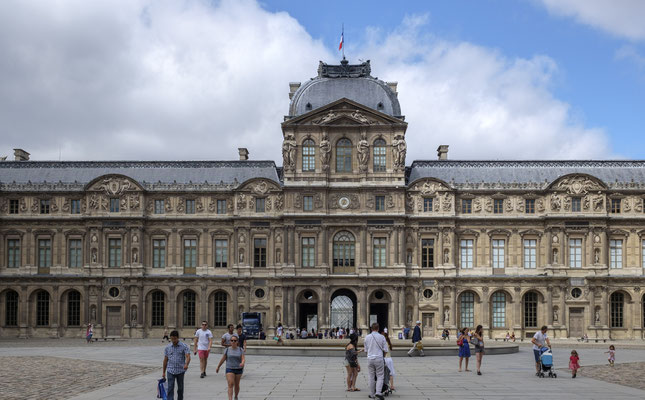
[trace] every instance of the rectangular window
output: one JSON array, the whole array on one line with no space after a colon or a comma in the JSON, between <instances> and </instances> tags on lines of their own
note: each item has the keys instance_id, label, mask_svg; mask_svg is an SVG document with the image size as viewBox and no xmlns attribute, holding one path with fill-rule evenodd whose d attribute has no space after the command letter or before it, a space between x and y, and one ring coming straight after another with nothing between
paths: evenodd
<instances>
[{"instance_id":1,"label":"rectangular window","mask_svg":"<svg viewBox=\"0 0 645 400\"><path fill-rule=\"evenodd\" d=\"M7 264L9 268L17 268L21 266L21 252L20 239L8 239L7 243L8 247L8 262Z\"/></svg>"},{"instance_id":2,"label":"rectangular window","mask_svg":"<svg viewBox=\"0 0 645 400\"><path fill-rule=\"evenodd\" d=\"M265 211L265 198L256 198L256 202L255 200L256 206L256 212L259 213L264 213Z\"/></svg>"},{"instance_id":3,"label":"rectangular window","mask_svg":"<svg viewBox=\"0 0 645 400\"><path fill-rule=\"evenodd\" d=\"M472 199L462 199L461 202L461 212L465 214L471 214L472 212Z\"/></svg>"},{"instance_id":4,"label":"rectangular window","mask_svg":"<svg viewBox=\"0 0 645 400\"><path fill-rule=\"evenodd\" d=\"M73 214L80 214L81 212L81 200L79 199L72 199L70 202L70 213Z\"/></svg>"},{"instance_id":5,"label":"rectangular window","mask_svg":"<svg viewBox=\"0 0 645 400\"><path fill-rule=\"evenodd\" d=\"M111 212L115 213L120 211L120 199L118 198L110 198L110 212Z\"/></svg>"},{"instance_id":6,"label":"rectangular window","mask_svg":"<svg viewBox=\"0 0 645 400\"><path fill-rule=\"evenodd\" d=\"M153 239L153 268L165 268L166 262L166 239Z\"/></svg>"},{"instance_id":7,"label":"rectangular window","mask_svg":"<svg viewBox=\"0 0 645 400\"><path fill-rule=\"evenodd\" d=\"M301 240L302 265L302 267L315 267L315 238L309 237L303 237Z\"/></svg>"},{"instance_id":8,"label":"rectangular window","mask_svg":"<svg viewBox=\"0 0 645 400\"><path fill-rule=\"evenodd\" d=\"M10 199L9 202L9 214L19 214L19 200L17 199Z\"/></svg>"},{"instance_id":9,"label":"rectangular window","mask_svg":"<svg viewBox=\"0 0 645 400\"><path fill-rule=\"evenodd\" d=\"M195 200L191 199L187 199L186 202L186 214L195 214Z\"/></svg>"},{"instance_id":10,"label":"rectangular window","mask_svg":"<svg viewBox=\"0 0 645 400\"><path fill-rule=\"evenodd\" d=\"M610 212L616 214L621 212L620 206L621 204L621 199L611 199L611 203Z\"/></svg>"},{"instance_id":11,"label":"rectangular window","mask_svg":"<svg viewBox=\"0 0 645 400\"><path fill-rule=\"evenodd\" d=\"M218 199L217 202L217 214L224 215L222 214L227 214L227 201L224 199Z\"/></svg>"},{"instance_id":12,"label":"rectangular window","mask_svg":"<svg viewBox=\"0 0 645 400\"><path fill-rule=\"evenodd\" d=\"M49 214L50 212L50 200L48 199L45 200L41 199L40 202L40 214Z\"/></svg>"},{"instance_id":13,"label":"rectangular window","mask_svg":"<svg viewBox=\"0 0 645 400\"><path fill-rule=\"evenodd\" d=\"M302 172L315 172L315 151L314 142L311 140L307 140L303 143L302 150Z\"/></svg>"},{"instance_id":14,"label":"rectangular window","mask_svg":"<svg viewBox=\"0 0 645 400\"><path fill-rule=\"evenodd\" d=\"M228 256L228 240L224 239L216 239L215 242L215 267L220 268L227 268Z\"/></svg>"},{"instance_id":15,"label":"rectangular window","mask_svg":"<svg viewBox=\"0 0 645 400\"><path fill-rule=\"evenodd\" d=\"M377 142L373 148L374 160L373 164L374 172L386 172L386 151L385 142L382 142L382 145L377 145Z\"/></svg>"},{"instance_id":16,"label":"rectangular window","mask_svg":"<svg viewBox=\"0 0 645 400\"><path fill-rule=\"evenodd\" d=\"M422 239L422 268L434 268L434 239Z\"/></svg>"},{"instance_id":17,"label":"rectangular window","mask_svg":"<svg viewBox=\"0 0 645 400\"><path fill-rule=\"evenodd\" d=\"M117 238L112 238L108 240L109 254L109 262L108 266L114 268L121 267L122 263L122 256L121 239Z\"/></svg>"},{"instance_id":18,"label":"rectangular window","mask_svg":"<svg viewBox=\"0 0 645 400\"><path fill-rule=\"evenodd\" d=\"M313 196L303 196L303 210L306 211L313 211Z\"/></svg>"},{"instance_id":19,"label":"rectangular window","mask_svg":"<svg viewBox=\"0 0 645 400\"><path fill-rule=\"evenodd\" d=\"M164 214L165 210L165 200L161 199L157 199L155 200L154 201L154 214Z\"/></svg>"},{"instance_id":20,"label":"rectangular window","mask_svg":"<svg viewBox=\"0 0 645 400\"><path fill-rule=\"evenodd\" d=\"M267 267L267 261L266 257L267 253L267 240L263 238L261 239L254 239L254 267Z\"/></svg>"},{"instance_id":21,"label":"rectangular window","mask_svg":"<svg viewBox=\"0 0 645 400\"><path fill-rule=\"evenodd\" d=\"M493 328L501 328L505 327L505 313L506 307L505 293L498 292L493 295L492 300L492 321Z\"/></svg>"},{"instance_id":22,"label":"rectangular window","mask_svg":"<svg viewBox=\"0 0 645 400\"><path fill-rule=\"evenodd\" d=\"M462 269L469 269L473 268L473 249L474 241L471 239L465 239L460 241L460 251L461 255L460 260L460 264Z\"/></svg>"},{"instance_id":23,"label":"rectangular window","mask_svg":"<svg viewBox=\"0 0 645 400\"><path fill-rule=\"evenodd\" d=\"M433 208L433 198L424 198L423 201L423 208L424 212L432 212Z\"/></svg>"},{"instance_id":24,"label":"rectangular window","mask_svg":"<svg viewBox=\"0 0 645 400\"><path fill-rule=\"evenodd\" d=\"M503 208L504 200L502 199L494 199L493 210L493 211L495 214L499 214L503 213Z\"/></svg>"},{"instance_id":25,"label":"rectangular window","mask_svg":"<svg viewBox=\"0 0 645 400\"><path fill-rule=\"evenodd\" d=\"M375 210L378 211L385 211L385 196L375 196Z\"/></svg>"},{"instance_id":26,"label":"rectangular window","mask_svg":"<svg viewBox=\"0 0 645 400\"><path fill-rule=\"evenodd\" d=\"M386 238L373 238L373 259L374 267L386 267Z\"/></svg>"},{"instance_id":27,"label":"rectangular window","mask_svg":"<svg viewBox=\"0 0 645 400\"><path fill-rule=\"evenodd\" d=\"M525 213L528 214L535 214L535 199L525 199Z\"/></svg>"},{"instance_id":28,"label":"rectangular window","mask_svg":"<svg viewBox=\"0 0 645 400\"><path fill-rule=\"evenodd\" d=\"M68 250L69 256L69 268L78 268L82 267L82 239L70 239L68 243L69 251Z\"/></svg>"},{"instance_id":29,"label":"rectangular window","mask_svg":"<svg viewBox=\"0 0 645 400\"><path fill-rule=\"evenodd\" d=\"M537 239L524 239L524 252L523 256L524 262L524 268L531 269L535 269L537 265Z\"/></svg>"},{"instance_id":30,"label":"rectangular window","mask_svg":"<svg viewBox=\"0 0 645 400\"><path fill-rule=\"evenodd\" d=\"M571 200L571 211L574 212L581 212L581 207L582 199L579 197L572 197Z\"/></svg>"},{"instance_id":31,"label":"rectangular window","mask_svg":"<svg viewBox=\"0 0 645 400\"><path fill-rule=\"evenodd\" d=\"M494 269L505 269L505 239L496 239L492 241L493 243L492 261Z\"/></svg>"},{"instance_id":32,"label":"rectangular window","mask_svg":"<svg viewBox=\"0 0 645 400\"><path fill-rule=\"evenodd\" d=\"M184 239L184 267L193 268L197 266L197 239Z\"/></svg>"},{"instance_id":33,"label":"rectangular window","mask_svg":"<svg viewBox=\"0 0 645 400\"><path fill-rule=\"evenodd\" d=\"M42 268L47 268L51 267L52 263L52 254L51 239L41 239L38 241L39 251L38 266Z\"/></svg>"},{"instance_id":34,"label":"rectangular window","mask_svg":"<svg viewBox=\"0 0 645 400\"><path fill-rule=\"evenodd\" d=\"M614 268L618 269L622 268L622 247L623 241L621 238L616 240L610 240L610 268Z\"/></svg>"},{"instance_id":35,"label":"rectangular window","mask_svg":"<svg viewBox=\"0 0 645 400\"><path fill-rule=\"evenodd\" d=\"M570 268L582 268L582 239L569 239L569 248Z\"/></svg>"}]
</instances>

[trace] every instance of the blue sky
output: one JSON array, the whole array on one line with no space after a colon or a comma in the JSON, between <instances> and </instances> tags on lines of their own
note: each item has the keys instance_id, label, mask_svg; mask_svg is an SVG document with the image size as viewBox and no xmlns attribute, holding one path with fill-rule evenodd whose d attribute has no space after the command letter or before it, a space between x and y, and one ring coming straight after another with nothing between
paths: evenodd
<instances>
[{"instance_id":1,"label":"blue sky","mask_svg":"<svg viewBox=\"0 0 645 400\"><path fill-rule=\"evenodd\" d=\"M341 24L345 23L346 53L351 62L371 58L373 75L388 81L399 81L399 100L407 121L408 161L433 158L438 144L450 144L450 159L587 159L628 158L645 159L641 136L645 115L645 0L622 0L335 1L317 2L270 0L130 0L114 5L114 0L63 0L44 10L39 0L6 0L0 3L0 119L3 123L0 141L0 156L9 155L16 146L31 152L34 159L236 159L238 147L249 147L252 159L273 159L280 165L281 122L288 108L288 82L306 80L316 75L317 61L338 62L340 55L337 50Z\"/></svg>"}]
</instances>

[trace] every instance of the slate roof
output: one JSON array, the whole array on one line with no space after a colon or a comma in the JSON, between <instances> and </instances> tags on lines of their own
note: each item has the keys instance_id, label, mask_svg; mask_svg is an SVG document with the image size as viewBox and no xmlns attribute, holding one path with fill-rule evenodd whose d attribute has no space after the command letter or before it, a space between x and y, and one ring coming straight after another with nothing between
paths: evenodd
<instances>
[{"instance_id":1,"label":"slate roof","mask_svg":"<svg viewBox=\"0 0 645 400\"><path fill-rule=\"evenodd\" d=\"M133 179L148 189L160 188L166 185L172 184L176 187L184 185L199 185L203 188L210 186L226 186L230 189L236 187L250 179L261 177L280 183L277 168L273 161L64 161L60 162L52 161L6 161L0 163L0 185L7 191L14 183L18 185L29 183L57 183L72 184L65 186L71 189L83 187L94 179L107 174L121 174Z\"/></svg>"},{"instance_id":2,"label":"slate roof","mask_svg":"<svg viewBox=\"0 0 645 400\"><path fill-rule=\"evenodd\" d=\"M645 161L619 161L599 160L577 161L487 161L433 160L429 161L417 160L412 163L408 175L408 184L423 178L435 178L445 181L455 188L461 188L484 189L488 186L492 188L521 188L544 189L559 178L565 175L576 173L587 174L599 179L611 188L639 189L645 188Z\"/></svg>"}]
</instances>

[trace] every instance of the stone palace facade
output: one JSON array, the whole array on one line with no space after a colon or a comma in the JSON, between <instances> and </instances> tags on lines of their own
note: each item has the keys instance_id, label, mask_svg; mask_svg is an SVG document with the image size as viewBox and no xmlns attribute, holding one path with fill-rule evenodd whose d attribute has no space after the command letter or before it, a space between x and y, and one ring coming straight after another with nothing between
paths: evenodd
<instances>
[{"instance_id":1,"label":"stone palace facade","mask_svg":"<svg viewBox=\"0 0 645 400\"><path fill-rule=\"evenodd\" d=\"M406 124L397 99L397 84L372 78L369 62L353 66L344 60L338 65L319 64L318 76L304 83L290 83L290 109L282 124L283 167L277 167L273 161L249 161L247 149L240 149L240 161L132 162L75 162L29 161L29 153L16 149L16 160L0 162L0 337L83 337L87 323L94 323L97 337L160 337L164 328L177 329L189 337L202 319L218 329L241 320L241 312L260 312L269 336L279 322L290 328L366 327L375 320L395 333L421 319L425 336L439 336L442 330L482 324L490 337L502 337L508 332L525 337L547 324L553 337L644 338L645 289L645 161L448 161L447 146L439 146L437 160L406 162Z\"/></svg>"}]
</instances>

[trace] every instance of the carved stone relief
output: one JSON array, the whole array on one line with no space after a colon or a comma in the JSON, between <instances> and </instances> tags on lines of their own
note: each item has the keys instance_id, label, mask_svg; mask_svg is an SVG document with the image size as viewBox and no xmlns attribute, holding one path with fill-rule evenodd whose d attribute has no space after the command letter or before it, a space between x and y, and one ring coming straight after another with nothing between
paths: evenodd
<instances>
[{"instance_id":1,"label":"carved stone relief","mask_svg":"<svg viewBox=\"0 0 645 400\"><path fill-rule=\"evenodd\" d=\"M285 171L294 171L296 163L296 150L297 144L295 138L293 134L287 134L284 139L282 147L283 157L283 167Z\"/></svg>"},{"instance_id":2,"label":"carved stone relief","mask_svg":"<svg viewBox=\"0 0 645 400\"><path fill-rule=\"evenodd\" d=\"M320 150L320 158L323 172L327 172L329 169L329 165L331 154L331 144L328 139L328 135L324 134L321 141L320 146L319 144Z\"/></svg>"},{"instance_id":3,"label":"carved stone relief","mask_svg":"<svg viewBox=\"0 0 645 400\"><path fill-rule=\"evenodd\" d=\"M392 141L394 165L395 170L405 170L405 161L407 149L407 145L404 138L402 134L397 134Z\"/></svg>"},{"instance_id":4,"label":"carved stone relief","mask_svg":"<svg viewBox=\"0 0 645 400\"><path fill-rule=\"evenodd\" d=\"M369 145L366 139L366 133L364 130L361 134L361 138L357 144L357 155L359 163L359 172L365 172L368 170L369 152Z\"/></svg>"}]
</instances>

